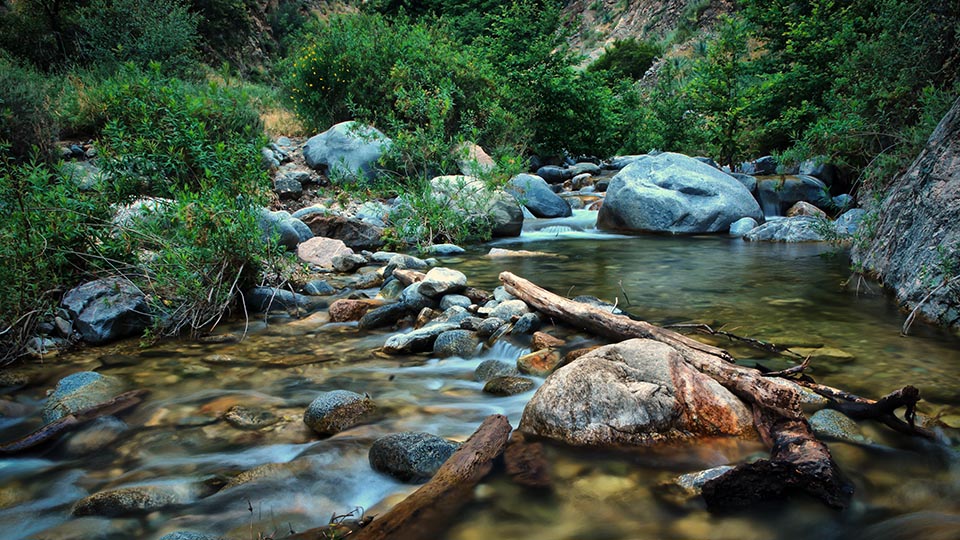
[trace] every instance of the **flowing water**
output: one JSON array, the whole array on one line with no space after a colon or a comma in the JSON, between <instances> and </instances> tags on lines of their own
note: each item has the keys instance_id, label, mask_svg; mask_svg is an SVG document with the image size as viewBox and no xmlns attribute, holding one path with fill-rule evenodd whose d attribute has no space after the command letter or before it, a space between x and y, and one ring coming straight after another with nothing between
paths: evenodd
<instances>
[{"instance_id":1,"label":"flowing water","mask_svg":"<svg viewBox=\"0 0 960 540\"><path fill-rule=\"evenodd\" d=\"M504 413L515 427L532 392L510 397L484 395L472 372L484 358L513 360L529 350L526 343L501 341L472 360L384 356L375 352L389 334L357 331L354 324L329 324L323 311L301 319L275 316L221 328L222 333L246 333L246 340L233 344L164 343L144 350L132 342L90 349L21 370L32 383L6 397L0 437L7 440L35 428L44 393L63 375L85 369L122 378L132 388L150 388L149 400L124 417L127 427L113 443L90 454L70 438L33 457L0 458L0 538L156 538L172 530L191 529L242 540L275 537L325 524L329 517L359 508L380 513L414 489L370 470L366 450L377 437L399 431L424 431L463 441L489 413ZM742 335L791 346L827 348L831 353L814 361L812 371L819 381L873 398L910 383L919 387L927 400L922 411L954 425L960 424L960 341L953 334L916 324L908 338L898 336L904 315L872 284L850 280L846 256L822 245L755 244L725 237L616 236L592 231L592 214L578 211L572 219L532 222L522 237L499 247L543 251L546 256L495 260L480 256L489 246L442 262L465 272L474 286L493 289L500 271L508 270L570 297L586 293L614 302L636 316L659 324L704 323ZM660 497L659 484L683 473L764 455L756 442L715 441L662 451L594 452L547 445L554 481L552 493L530 493L497 474L477 489L477 498L447 534L448 540L511 539L734 539L960 538L960 461L951 443L936 445L900 437L869 423L862 427L871 444L829 443L838 464L857 489L850 509L839 513L803 499L731 516L712 516L696 505L679 508ZM302 425L302 412L319 391L338 389L369 393L379 407L373 422L321 440ZM85 495L110 488L142 485L177 492L179 505L160 512L114 519L70 516L74 503ZM240 430L220 419L234 404L274 414L277 422L260 430ZM780 369L791 364L733 343L724 343L738 358Z\"/></svg>"}]
</instances>

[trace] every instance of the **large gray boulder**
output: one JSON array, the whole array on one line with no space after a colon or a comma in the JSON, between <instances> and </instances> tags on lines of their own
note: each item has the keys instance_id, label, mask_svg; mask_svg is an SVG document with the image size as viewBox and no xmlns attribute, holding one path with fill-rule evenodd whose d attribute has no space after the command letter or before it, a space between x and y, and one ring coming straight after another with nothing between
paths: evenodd
<instances>
[{"instance_id":1,"label":"large gray boulder","mask_svg":"<svg viewBox=\"0 0 960 540\"><path fill-rule=\"evenodd\" d=\"M377 177L376 163L390 147L392 143L391 139L375 128L352 121L347 121L335 125L326 131L309 139L303 147L303 155L307 165L315 169L325 168L328 176L335 181L341 179L358 180L368 180Z\"/></svg>"},{"instance_id":2,"label":"large gray boulder","mask_svg":"<svg viewBox=\"0 0 960 540\"><path fill-rule=\"evenodd\" d=\"M675 349L663 343L642 339L634 339L596 349L551 374L526 406L519 427L522 432L555 439L575 446L598 446L647 445L712 436L752 434L753 416L746 406L717 382L689 366Z\"/></svg>"},{"instance_id":3,"label":"large gray boulder","mask_svg":"<svg viewBox=\"0 0 960 540\"><path fill-rule=\"evenodd\" d=\"M748 190L738 181L729 175L697 160L680 154L664 153L636 161L619 172L612 180L607 190L605 201L598 214L598 227L602 229L682 234L727 232L732 223L744 217L762 218L760 207Z\"/></svg>"},{"instance_id":4,"label":"large gray boulder","mask_svg":"<svg viewBox=\"0 0 960 540\"><path fill-rule=\"evenodd\" d=\"M743 237L746 241L760 241L789 243L810 242L821 242L825 240L821 227L828 224L824 219L810 216L797 216L787 218L773 219L747 232Z\"/></svg>"},{"instance_id":5,"label":"large gray boulder","mask_svg":"<svg viewBox=\"0 0 960 540\"><path fill-rule=\"evenodd\" d=\"M814 204L824 204L824 198L829 199L829 188L820 180L812 176L800 175L791 175L757 181L757 195L764 210L771 215L782 215L791 207L798 202L808 202Z\"/></svg>"},{"instance_id":6,"label":"large gray boulder","mask_svg":"<svg viewBox=\"0 0 960 540\"><path fill-rule=\"evenodd\" d=\"M141 333L151 322L148 305L144 294L126 278L112 277L86 283L67 292L62 301L62 305L73 320L73 326L85 342L96 345Z\"/></svg>"},{"instance_id":7,"label":"large gray boulder","mask_svg":"<svg viewBox=\"0 0 960 540\"><path fill-rule=\"evenodd\" d=\"M936 128L921 153L907 171L893 182L880 206L871 241L853 248L852 261L867 270L895 292L897 299L909 309L916 309L919 316L946 326L960 328L960 281L957 277L960 266L960 99L958 99Z\"/></svg>"},{"instance_id":8,"label":"large gray boulder","mask_svg":"<svg viewBox=\"0 0 960 540\"><path fill-rule=\"evenodd\" d=\"M436 177L431 180L433 195L438 201L450 204L470 220L488 223L491 227L493 236L498 237L519 236L523 222L523 213L519 204L513 196L502 190L493 190L478 178L456 175Z\"/></svg>"},{"instance_id":9,"label":"large gray boulder","mask_svg":"<svg viewBox=\"0 0 960 540\"><path fill-rule=\"evenodd\" d=\"M544 218L568 217L572 215L572 210L569 204L552 190L543 178L529 174L519 174L511 179L506 189L531 212L535 217Z\"/></svg>"}]
</instances>

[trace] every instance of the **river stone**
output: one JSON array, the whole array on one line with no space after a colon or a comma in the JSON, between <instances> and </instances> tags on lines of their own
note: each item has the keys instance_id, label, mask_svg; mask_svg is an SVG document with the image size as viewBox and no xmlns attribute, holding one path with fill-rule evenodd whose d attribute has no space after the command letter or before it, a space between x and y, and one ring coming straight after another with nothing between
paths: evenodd
<instances>
[{"instance_id":1,"label":"river stone","mask_svg":"<svg viewBox=\"0 0 960 540\"><path fill-rule=\"evenodd\" d=\"M512 237L519 236L522 229L523 213L519 204L513 196L502 190L492 190L481 180L468 176L442 176L431 179L434 197L441 203L445 202L455 209L469 221L487 223L491 224L491 234L495 237Z\"/></svg>"},{"instance_id":2,"label":"river stone","mask_svg":"<svg viewBox=\"0 0 960 540\"><path fill-rule=\"evenodd\" d=\"M335 125L326 131L310 138L303 147L303 156L307 165L315 169L325 168L328 177L333 181L350 180L370 181L377 177L379 173L375 164L391 146L392 141L377 129L354 121L347 121Z\"/></svg>"},{"instance_id":3,"label":"river stone","mask_svg":"<svg viewBox=\"0 0 960 540\"><path fill-rule=\"evenodd\" d=\"M455 329L440 334L436 339L433 345L433 354L439 358L453 357L468 358L474 356L479 342L476 337L475 333L467 330Z\"/></svg>"},{"instance_id":4,"label":"river stone","mask_svg":"<svg viewBox=\"0 0 960 540\"><path fill-rule=\"evenodd\" d=\"M531 334L541 326L542 322L540 316L535 313L526 313L519 318L514 324L510 334L519 335Z\"/></svg>"},{"instance_id":5,"label":"river stone","mask_svg":"<svg viewBox=\"0 0 960 540\"><path fill-rule=\"evenodd\" d=\"M724 465L709 469L685 474L656 486L655 493L663 500L679 507L685 507L701 497L703 485L707 482L716 478L734 469L734 466Z\"/></svg>"},{"instance_id":6,"label":"river stone","mask_svg":"<svg viewBox=\"0 0 960 540\"><path fill-rule=\"evenodd\" d=\"M427 307L433 308L438 305L436 300L421 293L420 288L423 282L416 282L405 288L400 294L398 300L403 305L409 310L413 312L418 312Z\"/></svg>"},{"instance_id":7,"label":"river stone","mask_svg":"<svg viewBox=\"0 0 960 540\"><path fill-rule=\"evenodd\" d=\"M809 242L820 242L826 240L817 228L821 222L818 218L807 216L797 216L788 218L772 219L746 233L743 238L748 241L761 241L790 243Z\"/></svg>"},{"instance_id":8,"label":"river stone","mask_svg":"<svg viewBox=\"0 0 960 540\"><path fill-rule=\"evenodd\" d=\"M369 310L359 319L358 328L363 329L373 329L390 326L394 324L411 311L404 304L398 303L392 303Z\"/></svg>"},{"instance_id":9,"label":"river stone","mask_svg":"<svg viewBox=\"0 0 960 540\"><path fill-rule=\"evenodd\" d=\"M483 388L483 392L499 396L509 396L519 394L531 390L535 385L534 381L528 378L512 376L499 376L491 378L487 381Z\"/></svg>"},{"instance_id":10,"label":"river stone","mask_svg":"<svg viewBox=\"0 0 960 540\"><path fill-rule=\"evenodd\" d=\"M286 199L297 199L303 194L303 185L297 180L288 176L278 174L274 180L274 191L281 200Z\"/></svg>"},{"instance_id":11,"label":"river stone","mask_svg":"<svg viewBox=\"0 0 960 540\"><path fill-rule=\"evenodd\" d=\"M597 226L602 229L686 234L728 231L731 224L744 217L762 218L760 207L749 191L737 180L725 173L689 157L680 154L664 153L634 163L622 170L612 179L603 204L598 214Z\"/></svg>"},{"instance_id":12,"label":"river stone","mask_svg":"<svg viewBox=\"0 0 960 540\"><path fill-rule=\"evenodd\" d=\"M303 418L305 424L320 435L332 435L361 423L375 408L375 404L369 397L345 390L336 390L322 393L312 401L305 411Z\"/></svg>"},{"instance_id":13,"label":"river stone","mask_svg":"<svg viewBox=\"0 0 960 540\"><path fill-rule=\"evenodd\" d=\"M470 307L472 305L472 301L468 297L458 294L447 294L442 297L440 301L440 309L445 310L455 306L466 308Z\"/></svg>"},{"instance_id":14,"label":"river stone","mask_svg":"<svg viewBox=\"0 0 960 540\"><path fill-rule=\"evenodd\" d=\"M547 333L538 331L533 333L531 343L534 350L538 350L550 348L558 348L564 346L566 342Z\"/></svg>"},{"instance_id":15,"label":"river stone","mask_svg":"<svg viewBox=\"0 0 960 540\"><path fill-rule=\"evenodd\" d=\"M520 174L510 179L506 189L536 217L541 218L551 218L568 217L572 215L572 210L569 204L562 198L552 191L550 187L544 179L538 176L527 174Z\"/></svg>"},{"instance_id":16,"label":"river stone","mask_svg":"<svg viewBox=\"0 0 960 540\"><path fill-rule=\"evenodd\" d=\"M368 299L337 299L329 308L330 322L345 322L358 321L369 311L379 305L379 301Z\"/></svg>"},{"instance_id":17,"label":"river stone","mask_svg":"<svg viewBox=\"0 0 960 540\"><path fill-rule=\"evenodd\" d=\"M120 517L145 514L171 507L189 504L205 493L201 487L194 484L161 484L118 488L99 492L82 499L76 504L73 510L73 516L86 516Z\"/></svg>"},{"instance_id":18,"label":"river stone","mask_svg":"<svg viewBox=\"0 0 960 540\"><path fill-rule=\"evenodd\" d=\"M341 273L350 273L354 272L361 267L368 263L367 261L362 255L352 253L348 254L339 254L333 257L331 263L334 270Z\"/></svg>"},{"instance_id":19,"label":"river stone","mask_svg":"<svg viewBox=\"0 0 960 540\"><path fill-rule=\"evenodd\" d=\"M489 315L489 317L497 318L506 321L511 321L515 317L519 317L531 312L526 303L521 300L508 300L499 304L493 309Z\"/></svg>"},{"instance_id":20,"label":"river stone","mask_svg":"<svg viewBox=\"0 0 960 540\"><path fill-rule=\"evenodd\" d=\"M789 208L786 213L786 217L807 216L823 218L827 217L826 213L812 204L805 201L799 201Z\"/></svg>"},{"instance_id":21,"label":"river stone","mask_svg":"<svg viewBox=\"0 0 960 540\"><path fill-rule=\"evenodd\" d=\"M67 292L64 297L61 304L68 312L74 323L74 328L85 342L97 345L141 333L150 323L149 309L144 294L126 278L111 277L88 282Z\"/></svg>"},{"instance_id":22,"label":"river stone","mask_svg":"<svg viewBox=\"0 0 960 540\"><path fill-rule=\"evenodd\" d=\"M498 302L504 302L510 300L517 300L517 298L508 292L506 290L503 286L497 286L493 291L493 298Z\"/></svg>"},{"instance_id":23,"label":"river stone","mask_svg":"<svg viewBox=\"0 0 960 540\"><path fill-rule=\"evenodd\" d=\"M600 166L591 162L579 162L569 167L569 171L572 177L582 174L589 174L593 176L599 175L602 171Z\"/></svg>"},{"instance_id":24,"label":"river stone","mask_svg":"<svg viewBox=\"0 0 960 540\"><path fill-rule=\"evenodd\" d=\"M300 308L310 308L321 305L324 301L319 300L284 289L269 287L256 287L246 292L244 296L247 307L254 313L263 313L272 310L288 310Z\"/></svg>"},{"instance_id":25,"label":"river stone","mask_svg":"<svg viewBox=\"0 0 960 540\"><path fill-rule=\"evenodd\" d=\"M298 245L313 236L307 227L305 231L295 224L304 225L285 211L271 211L265 207L257 212L258 226L261 231L261 240L266 243L276 238L277 245L285 247L289 251L296 250Z\"/></svg>"},{"instance_id":26,"label":"river stone","mask_svg":"<svg viewBox=\"0 0 960 540\"><path fill-rule=\"evenodd\" d=\"M314 296L329 296L336 293L336 289L330 285L326 280L313 280L304 285L303 290L303 294Z\"/></svg>"},{"instance_id":27,"label":"river stone","mask_svg":"<svg viewBox=\"0 0 960 540\"><path fill-rule=\"evenodd\" d=\"M779 215L796 203L802 201L813 203L821 203L829 194L829 189L823 182L811 176L799 175L792 175L758 181L757 196L764 209L771 209Z\"/></svg>"},{"instance_id":28,"label":"river stone","mask_svg":"<svg viewBox=\"0 0 960 540\"><path fill-rule=\"evenodd\" d=\"M853 237L857 231L862 221L868 213L862 209L850 209L838 217L834 222L834 229L838 235L845 237Z\"/></svg>"},{"instance_id":29,"label":"river stone","mask_svg":"<svg viewBox=\"0 0 960 540\"><path fill-rule=\"evenodd\" d=\"M855 444L869 444L873 442L865 437L856 422L840 412L833 409L822 409L813 414L809 420L810 426L814 433L819 438L831 439Z\"/></svg>"},{"instance_id":30,"label":"river stone","mask_svg":"<svg viewBox=\"0 0 960 540\"><path fill-rule=\"evenodd\" d=\"M517 368L515 362L509 362L502 360L492 359L482 361L475 370L474 375L474 379L481 382L488 381L494 378L503 376L514 377L518 377L520 373Z\"/></svg>"},{"instance_id":31,"label":"river stone","mask_svg":"<svg viewBox=\"0 0 960 540\"><path fill-rule=\"evenodd\" d=\"M400 354L430 351L436 338L444 332L458 329L460 324L444 323L442 324L431 324L419 329L406 333L392 335L386 341L382 349L384 353L391 354Z\"/></svg>"},{"instance_id":32,"label":"river stone","mask_svg":"<svg viewBox=\"0 0 960 540\"><path fill-rule=\"evenodd\" d=\"M423 253L440 256L455 255L465 253L465 249L454 244L444 243L446 244L433 244L423 249Z\"/></svg>"},{"instance_id":33,"label":"river stone","mask_svg":"<svg viewBox=\"0 0 960 540\"><path fill-rule=\"evenodd\" d=\"M394 271L404 269L419 271L429 269L429 265L425 260L405 254L392 254L389 258L386 264L383 272L385 277L392 276ZM376 254L374 254L373 261L377 261Z\"/></svg>"},{"instance_id":34,"label":"river stone","mask_svg":"<svg viewBox=\"0 0 960 540\"><path fill-rule=\"evenodd\" d=\"M467 281L467 277L461 272L451 269L439 267L431 269L427 272L423 280L420 282L418 292L430 298L438 298L444 295L460 292L466 287Z\"/></svg>"},{"instance_id":35,"label":"river stone","mask_svg":"<svg viewBox=\"0 0 960 540\"><path fill-rule=\"evenodd\" d=\"M356 218L342 216L316 213L301 219L313 235L340 240L348 247L355 250L376 249L383 245L383 226Z\"/></svg>"},{"instance_id":36,"label":"river stone","mask_svg":"<svg viewBox=\"0 0 960 540\"><path fill-rule=\"evenodd\" d=\"M478 336L483 337L488 337L493 335L504 325L508 323L502 319L492 316L485 319L483 323L476 330Z\"/></svg>"},{"instance_id":37,"label":"river stone","mask_svg":"<svg viewBox=\"0 0 960 540\"><path fill-rule=\"evenodd\" d=\"M177 531L166 534L157 540L223 540L223 538L219 536L210 535L203 533L192 531Z\"/></svg>"},{"instance_id":38,"label":"river stone","mask_svg":"<svg viewBox=\"0 0 960 540\"><path fill-rule=\"evenodd\" d=\"M432 434L421 432L405 432L388 435L376 440L371 447L368 455L370 464L374 470L384 473L404 482L416 483L425 481L431 478L445 461L454 453L458 445Z\"/></svg>"},{"instance_id":39,"label":"river stone","mask_svg":"<svg viewBox=\"0 0 960 540\"><path fill-rule=\"evenodd\" d=\"M124 391L124 387L120 380L111 376L105 376L95 372L84 371L71 374L61 379L47 399L43 407L42 416L44 423L50 423L65 416L107 401Z\"/></svg>"},{"instance_id":40,"label":"river stone","mask_svg":"<svg viewBox=\"0 0 960 540\"><path fill-rule=\"evenodd\" d=\"M752 432L753 415L746 406L714 380L689 366L675 349L663 343L642 339L633 339L602 347L580 357L552 374L537 391L524 410L519 429L523 432L559 440L577 446L652 445L665 442L723 435L744 435Z\"/></svg>"},{"instance_id":41,"label":"river stone","mask_svg":"<svg viewBox=\"0 0 960 540\"><path fill-rule=\"evenodd\" d=\"M521 356L517 361L517 366L520 372L540 377L546 377L555 370L562 360L560 353L552 349L543 349Z\"/></svg>"},{"instance_id":42,"label":"river stone","mask_svg":"<svg viewBox=\"0 0 960 540\"><path fill-rule=\"evenodd\" d=\"M95 420L70 436L66 443L65 448L66 453L71 456L80 456L107 449L129 430L128 424L113 416L104 416Z\"/></svg>"},{"instance_id":43,"label":"river stone","mask_svg":"<svg viewBox=\"0 0 960 540\"><path fill-rule=\"evenodd\" d=\"M237 429L250 430L257 430L277 423L282 419L275 414L267 410L250 408L242 405L235 405L224 413L223 417L226 422Z\"/></svg>"},{"instance_id":44,"label":"river stone","mask_svg":"<svg viewBox=\"0 0 960 540\"><path fill-rule=\"evenodd\" d=\"M536 174L539 177L549 184L559 184L570 179L575 175L570 170L554 165L546 165L537 169Z\"/></svg>"},{"instance_id":45,"label":"river stone","mask_svg":"<svg viewBox=\"0 0 960 540\"><path fill-rule=\"evenodd\" d=\"M736 237L742 237L759 225L755 219L751 217L745 217L734 222L730 227L729 234Z\"/></svg>"},{"instance_id":46,"label":"river stone","mask_svg":"<svg viewBox=\"0 0 960 540\"><path fill-rule=\"evenodd\" d=\"M338 255L350 254L354 253L352 249L346 246L341 240L330 238L317 236L302 243L297 246L297 254L299 259L304 262L316 265L320 267L329 269L333 268L333 259Z\"/></svg>"}]
</instances>

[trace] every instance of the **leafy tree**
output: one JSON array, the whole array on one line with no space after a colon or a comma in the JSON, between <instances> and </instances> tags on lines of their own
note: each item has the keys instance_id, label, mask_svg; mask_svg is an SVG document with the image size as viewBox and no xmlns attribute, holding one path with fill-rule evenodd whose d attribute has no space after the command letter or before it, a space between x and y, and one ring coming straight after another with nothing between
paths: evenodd
<instances>
[{"instance_id":1,"label":"leafy tree","mask_svg":"<svg viewBox=\"0 0 960 540\"><path fill-rule=\"evenodd\" d=\"M657 44L632 38L618 40L605 49L604 53L595 61L588 66L588 71L597 72L604 72L613 78L627 77L633 80L640 80L651 66L655 58L662 54L662 50Z\"/></svg>"}]
</instances>

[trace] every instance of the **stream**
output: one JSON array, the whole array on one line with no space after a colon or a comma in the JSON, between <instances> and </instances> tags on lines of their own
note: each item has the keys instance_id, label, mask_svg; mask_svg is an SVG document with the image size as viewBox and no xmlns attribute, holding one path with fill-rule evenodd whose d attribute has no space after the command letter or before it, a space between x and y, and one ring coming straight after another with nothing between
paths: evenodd
<instances>
[{"instance_id":1,"label":"stream","mask_svg":"<svg viewBox=\"0 0 960 540\"><path fill-rule=\"evenodd\" d=\"M400 431L424 431L464 441L488 414L505 414L515 428L533 391L510 397L485 395L472 373L484 359L514 360L529 351L529 337L501 340L472 359L382 355L376 351L390 334L384 331L359 332L354 324L330 324L324 310L299 319L283 314L230 323L217 332L247 335L237 344L166 342L145 349L130 341L80 351L17 369L31 382L23 388L7 391L0 421L0 440L10 440L35 428L46 391L67 374L87 369L121 378L131 388L149 388L151 395L112 429L94 429L87 439L120 433L90 452L78 433L40 453L0 460L0 530L2 539L155 539L174 530L193 530L238 540L275 538L325 524L334 513L382 513L416 488L370 470L366 451L377 437ZM898 335L905 316L877 285L851 278L846 253L828 245L751 243L725 236L621 236L594 231L595 212L577 211L571 219L531 221L520 238L494 243L495 247L543 251L544 257L485 259L490 244L440 261L467 274L471 286L492 290L501 271L510 271L565 296L595 295L655 324L704 323L742 335L793 347L820 349L810 372L820 382L875 399L908 383L921 388L921 412L960 426L960 337L917 322L907 338ZM550 493L529 493L498 472L476 489L477 497L446 535L446 540L515 539L623 540L634 539L960 539L960 465L954 433L953 447L902 437L879 425L862 423L866 444L829 442L830 451L857 491L850 508L840 513L803 498L730 516L714 516L697 506L677 507L658 496L658 485L684 473L766 455L758 442L719 440L686 446L625 452L592 451L547 445L555 485ZM303 411L319 392L337 388L369 394L379 406L375 420L322 440L302 424ZM72 507L83 496L109 488L159 485L181 497L169 509L137 516L73 518ZM235 404L270 413L276 422L259 430L237 429L220 417ZM793 363L735 343L715 341L744 362L780 369ZM590 344L589 338L564 329L547 328L553 335Z\"/></svg>"}]
</instances>

